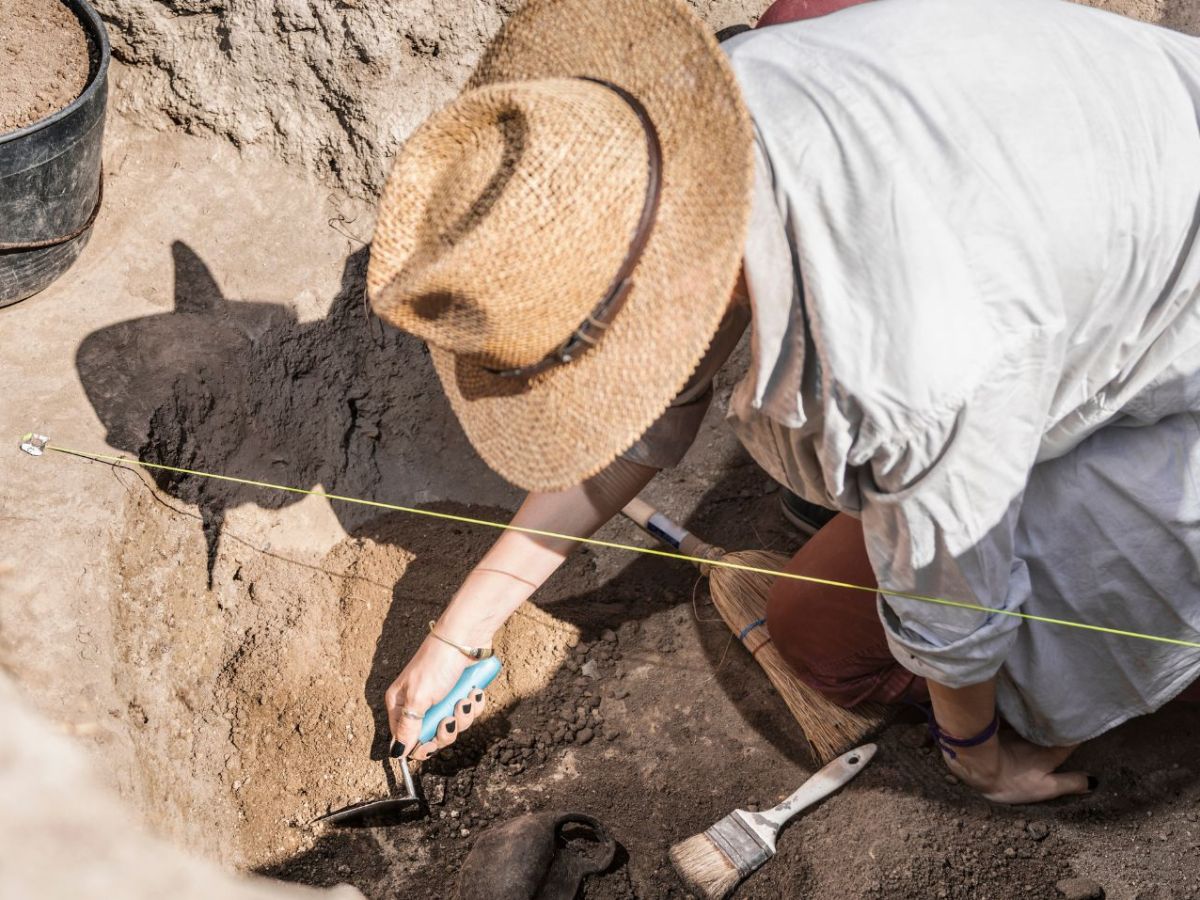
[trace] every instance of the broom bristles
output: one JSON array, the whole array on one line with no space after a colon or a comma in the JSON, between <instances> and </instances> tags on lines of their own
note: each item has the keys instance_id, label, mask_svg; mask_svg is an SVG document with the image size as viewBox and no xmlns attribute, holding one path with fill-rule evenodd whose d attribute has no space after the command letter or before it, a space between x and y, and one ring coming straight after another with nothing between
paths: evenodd
<instances>
[{"instance_id":1,"label":"broom bristles","mask_svg":"<svg viewBox=\"0 0 1200 900\"><path fill-rule=\"evenodd\" d=\"M706 833L700 833L670 847L669 857L679 876L690 890L705 900L724 900L742 880L738 868L728 856L716 846Z\"/></svg>"},{"instance_id":2,"label":"broom bristles","mask_svg":"<svg viewBox=\"0 0 1200 900\"><path fill-rule=\"evenodd\" d=\"M890 712L885 705L872 703L860 704L852 709L840 707L800 680L778 652L765 627L761 626L748 631L743 642L764 670L800 726L817 760L822 764L861 744L885 723ZM736 636L750 625L765 617L768 595L775 576L721 567L713 567L709 570L710 592L717 610ZM751 550L727 554L722 560L778 571L786 565L788 558L778 553Z\"/></svg>"}]
</instances>

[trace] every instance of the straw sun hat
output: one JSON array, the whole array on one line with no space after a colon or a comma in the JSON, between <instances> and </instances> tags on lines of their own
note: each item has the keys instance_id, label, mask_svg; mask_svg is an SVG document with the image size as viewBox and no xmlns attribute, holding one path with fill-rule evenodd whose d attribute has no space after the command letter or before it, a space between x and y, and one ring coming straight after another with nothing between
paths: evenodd
<instances>
[{"instance_id":1,"label":"straw sun hat","mask_svg":"<svg viewBox=\"0 0 1200 900\"><path fill-rule=\"evenodd\" d=\"M564 489L599 471L635 442L669 405L701 360L727 309L741 261L753 173L751 126L731 70L711 33L682 0L531 0L507 22L461 96L422 125L402 147L381 201L368 274L368 296L380 317L428 342L438 374L469 439L492 469L529 491Z\"/></svg>"}]
</instances>

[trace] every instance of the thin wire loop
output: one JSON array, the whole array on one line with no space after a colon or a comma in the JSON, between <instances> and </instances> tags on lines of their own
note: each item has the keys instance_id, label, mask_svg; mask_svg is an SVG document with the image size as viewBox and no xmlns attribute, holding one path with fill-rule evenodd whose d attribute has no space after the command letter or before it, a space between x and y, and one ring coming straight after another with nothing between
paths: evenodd
<instances>
[{"instance_id":1,"label":"thin wire loop","mask_svg":"<svg viewBox=\"0 0 1200 900\"><path fill-rule=\"evenodd\" d=\"M572 535L431 510L357 498L325 492L148 462L127 457L92 453L48 444L45 450L94 461L125 467L163 471L296 494L321 497L331 500L459 523L515 532L536 536L684 561L703 567L723 568L915 601L972 611L1012 617L1028 621L1074 628L1087 631L1196 649L1200 649L1200 642L1143 633L1005 609L988 607L980 604L889 590L750 565L724 559L707 559L677 552Z\"/></svg>"}]
</instances>

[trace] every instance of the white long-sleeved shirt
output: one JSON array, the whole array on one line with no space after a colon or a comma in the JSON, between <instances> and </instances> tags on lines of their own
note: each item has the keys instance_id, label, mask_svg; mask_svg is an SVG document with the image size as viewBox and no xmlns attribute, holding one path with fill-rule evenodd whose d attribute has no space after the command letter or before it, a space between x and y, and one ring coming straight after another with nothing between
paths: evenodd
<instances>
[{"instance_id":1,"label":"white long-sleeved shirt","mask_svg":"<svg viewBox=\"0 0 1200 900\"><path fill-rule=\"evenodd\" d=\"M882 594L879 609L894 653L903 666L950 686L967 685L997 675L1000 710L1024 736L1046 745L1079 742L1163 704L1200 675L1200 650L888 597L893 590L1200 642L1200 141L1200 40L1058 0L878 0L824 18L757 30L725 45L757 129L758 179L744 265L752 302L752 364L731 400L730 419L747 449L775 478L811 500L860 516Z\"/></svg>"}]
</instances>

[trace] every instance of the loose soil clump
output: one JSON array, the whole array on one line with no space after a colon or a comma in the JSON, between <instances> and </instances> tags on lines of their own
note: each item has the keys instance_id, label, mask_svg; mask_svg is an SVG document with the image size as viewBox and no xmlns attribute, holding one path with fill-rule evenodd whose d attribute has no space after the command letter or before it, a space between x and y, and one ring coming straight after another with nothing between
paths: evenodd
<instances>
[{"instance_id":1,"label":"loose soil clump","mask_svg":"<svg viewBox=\"0 0 1200 900\"><path fill-rule=\"evenodd\" d=\"M81 94L87 84L90 72L89 45L88 37L74 13L61 0L0 0L0 96L0 135L32 124L67 106Z\"/></svg>"}]
</instances>

